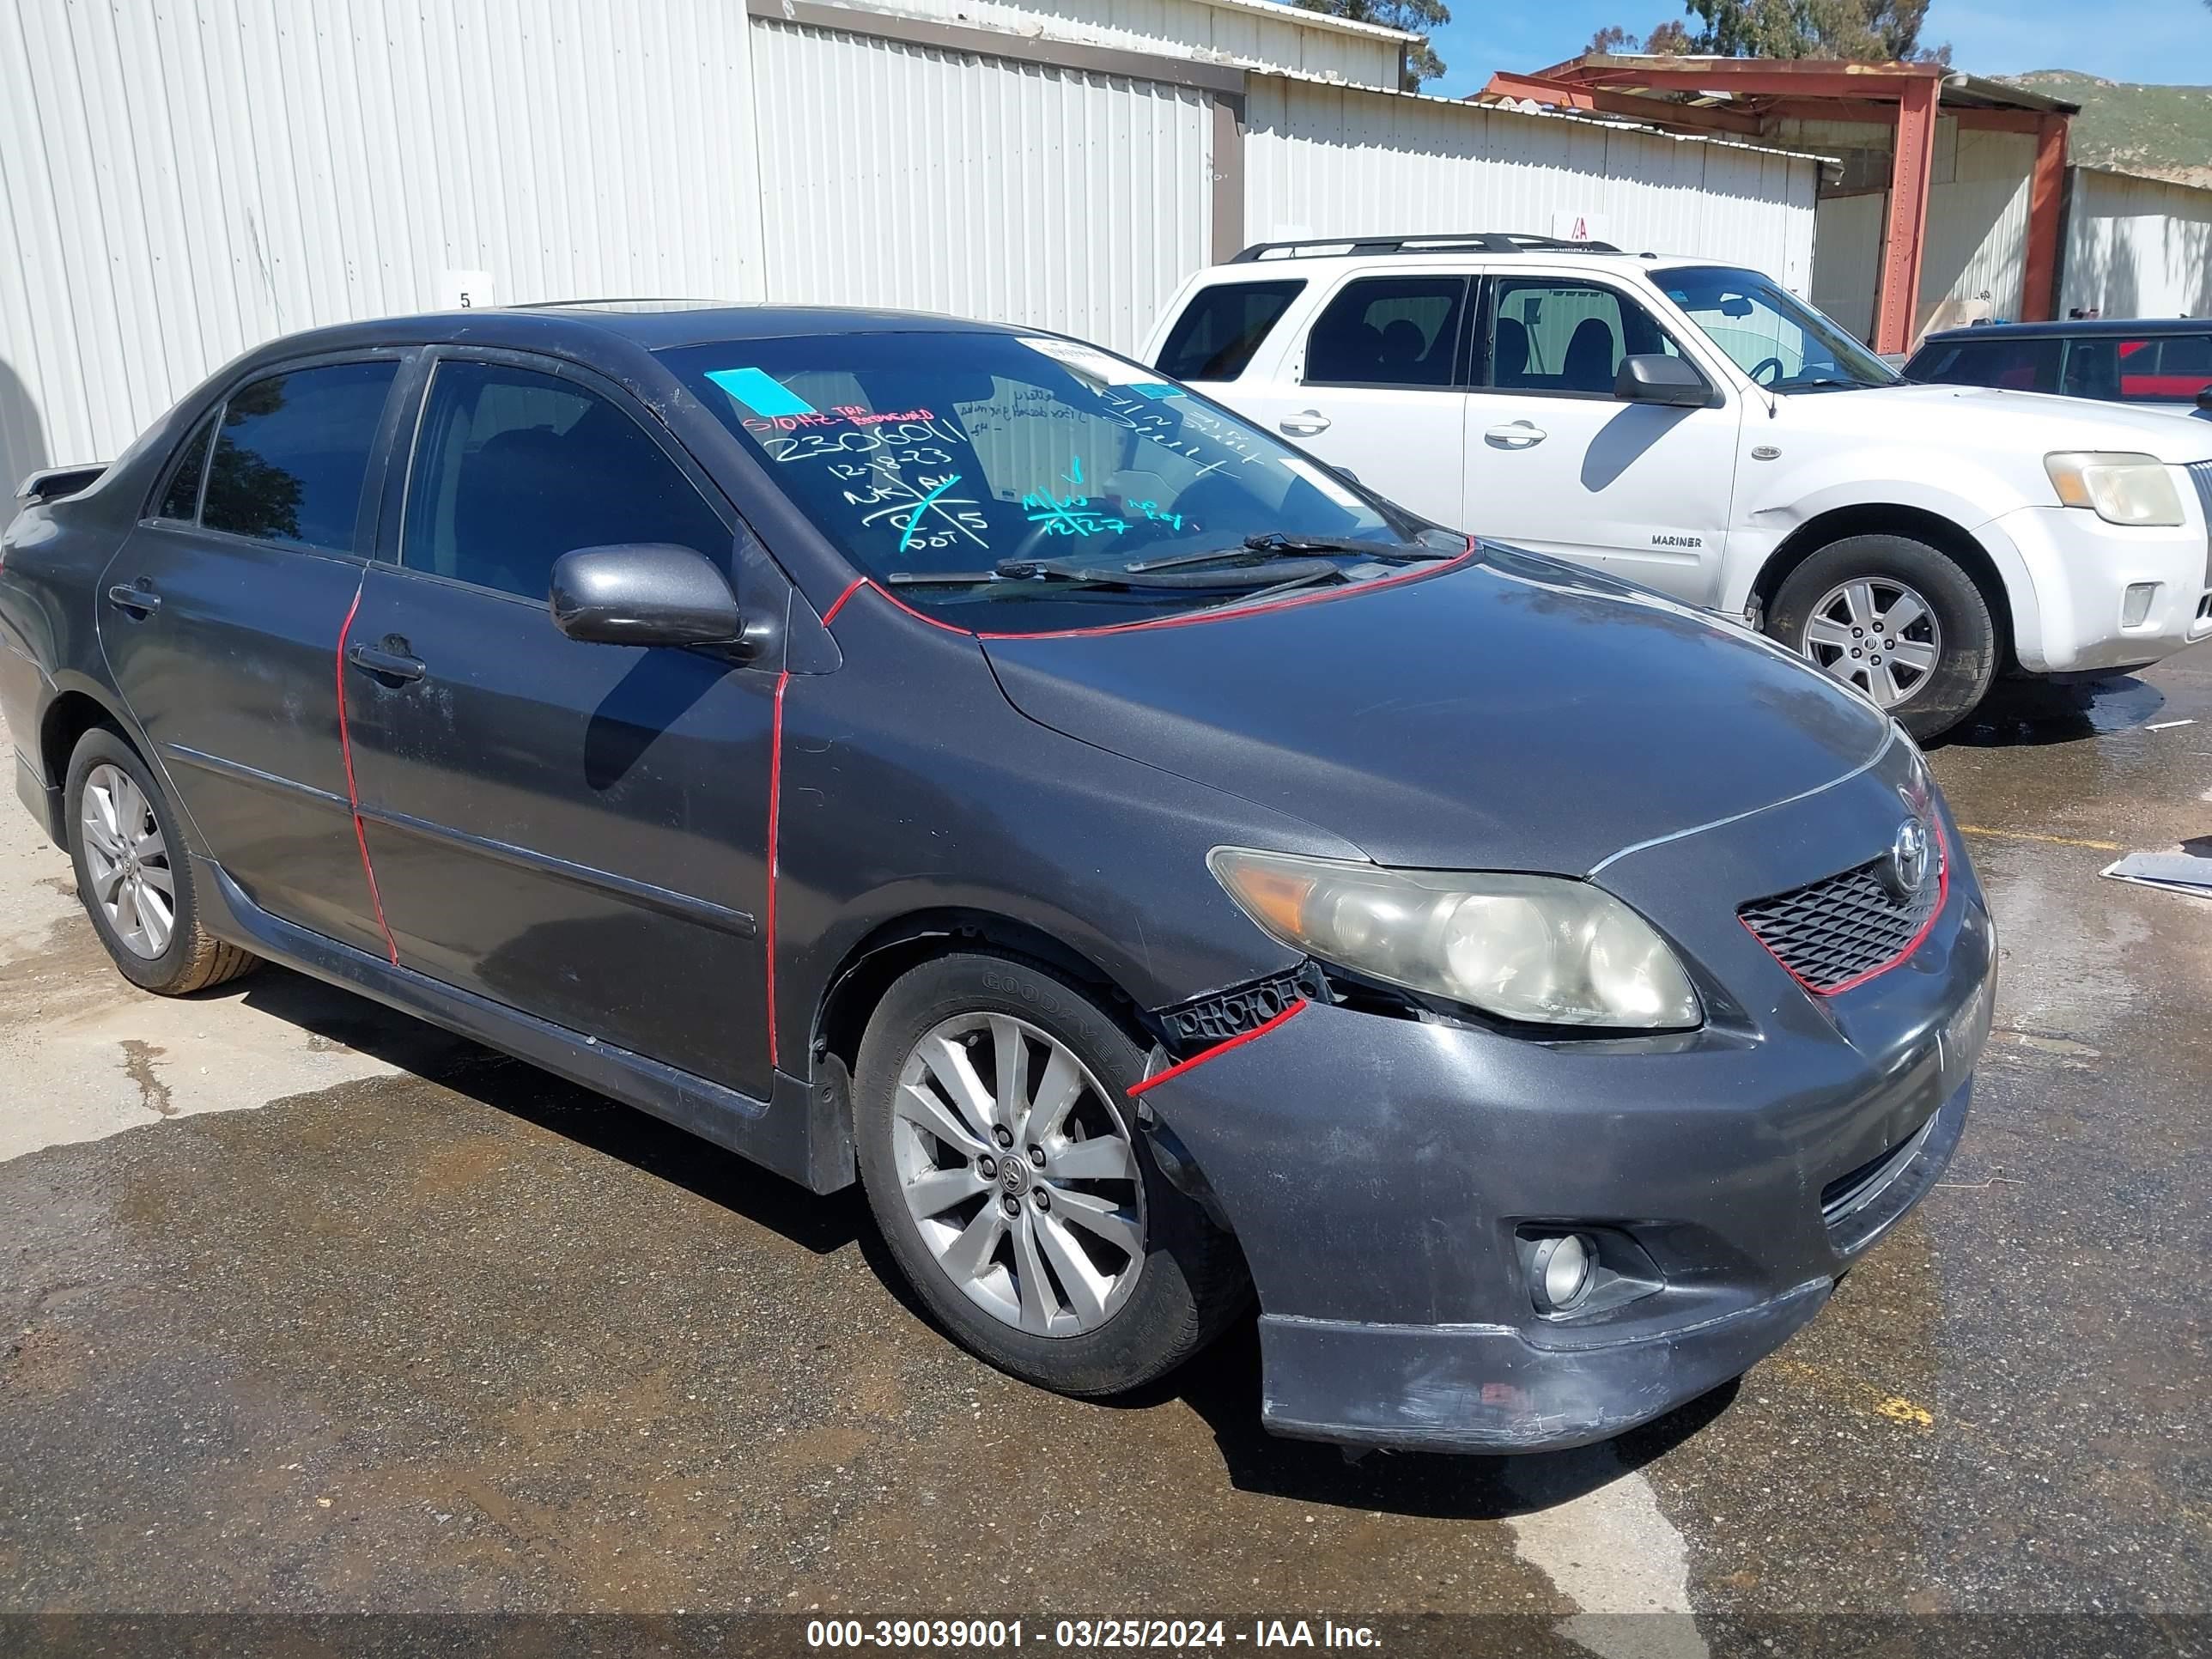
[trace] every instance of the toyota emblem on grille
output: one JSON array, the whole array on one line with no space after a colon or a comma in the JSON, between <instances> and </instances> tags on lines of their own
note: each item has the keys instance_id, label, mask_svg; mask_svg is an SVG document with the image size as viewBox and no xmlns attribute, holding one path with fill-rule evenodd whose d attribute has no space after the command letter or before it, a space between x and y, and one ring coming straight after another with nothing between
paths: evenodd
<instances>
[{"instance_id":1,"label":"toyota emblem on grille","mask_svg":"<svg viewBox=\"0 0 2212 1659\"><path fill-rule=\"evenodd\" d=\"M1899 828L1882 872L1884 884L1901 901L1908 901L1919 893L1928 878L1930 858L1929 837L1925 825L1917 817L1906 818Z\"/></svg>"}]
</instances>

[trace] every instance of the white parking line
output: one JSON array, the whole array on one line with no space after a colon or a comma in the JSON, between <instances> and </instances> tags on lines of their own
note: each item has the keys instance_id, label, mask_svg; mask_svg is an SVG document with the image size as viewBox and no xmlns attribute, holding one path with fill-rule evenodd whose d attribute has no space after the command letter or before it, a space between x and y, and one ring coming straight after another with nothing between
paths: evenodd
<instances>
[{"instance_id":1,"label":"white parking line","mask_svg":"<svg viewBox=\"0 0 2212 1659\"><path fill-rule=\"evenodd\" d=\"M1708 1659L1709 1650L1691 1614L1687 1547L1682 1534L1663 1514L1650 1483L1643 1474L1624 1468L1613 1445L1605 1443L1564 1454L1513 1460L1507 1470L1507 1482L1523 1500L1539 1507L1509 1520L1520 1558L1540 1569L1581 1610L1559 1626L1559 1632L1602 1659Z\"/></svg>"}]
</instances>

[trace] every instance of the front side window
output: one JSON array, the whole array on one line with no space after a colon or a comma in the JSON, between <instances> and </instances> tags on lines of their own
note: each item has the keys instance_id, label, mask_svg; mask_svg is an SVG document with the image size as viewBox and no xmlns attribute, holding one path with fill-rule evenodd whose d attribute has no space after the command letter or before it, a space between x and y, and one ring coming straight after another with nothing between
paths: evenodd
<instances>
[{"instance_id":1,"label":"front side window","mask_svg":"<svg viewBox=\"0 0 2212 1659\"><path fill-rule=\"evenodd\" d=\"M1069 340L988 332L915 331L749 339L665 350L660 358L757 457L774 482L854 567L914 605L982 629L1045 629L1133 620L1220 603L1297 576L1362 580L1390 560L1433 557L1419 525L1231 413L1133 363ZM1312 544L1351 542L1344 557Z\"/></svg>"},{"instance_id":2,"label":"front side window","mask_svg":"<svg viewBox=\"0 0 2212 1659\"><path fill-rule=\"evenodd\" d=\"M1652 279L1710 339L1759 385L1778 392L1815 392L1893 384L1899 377L1875 355L1839 325L1759 273L1727 266L1687 266L1655 270Z\"/></svg>"},{"instance_id":3,"label":"front side window","mask_svg":"<svg viewBox=\"0 0 2212 1659\"><path fill-rule=\"evenodd\" d=\"M2061 343L2057 338L2002 337L1933 342L1923 347L1906 367L1905 378L1918 382L1966 385L2049 392L2058 391Z\"/></svg>"},{"instance_id":4,"label":"front side window","mask_svg":"<svg viewBox=\"0 0 2212 1659\"><path fill-rule=\"evenodd\" d=\"M403 566L526 599L546 599L553 562L576 548L623 543L674 543L726 563L732 539L730 531L684 473L631 417L610 400L571 380L501 364L447 359L437 365L421 422L409 484L400 556Z\"/></svg>"},{"instance_id":5,"label":"front side window","mask_svg":"<svg viewBox=\"0 0 2212 1659\"><path fill-rule=\"evenodd\" d=\"M1461 317L1466 303L1467 280L1455 276L1363 279L1349 283L1327 305L1307 339L1304 383L1446 390L1455 384Z\"/></svg>"},{"instance_id":6,"label":"front side window","mask_svg":"<svg viewBox=\"0 0 2212 1659\"><path fill-rule=\"evenodd\" d=\"M260 539L341 552L352 552L368 464L397 364L386 360L316 366L265 377L234 392L224 406L206 482L201 520L205 528Z\"/></svg>"},{"instance_id":7,"label":"front side window","mask_svg":"<svg viewBox=\"0 0 2212 1659\"><path fill-rule=\"evenodd\" d=\"M1611 397L1620 362L1626 355L1680 355L1645 308L1607 286L1567 279L1500 277L1497 279L1486 362L1488 386L1501 391Z\"/></svg>"},{"instance_id":8,"label":"front side window","mask_svg":"<svg viewBox=\"0 0 2212 1659\"><path fill-rule=\"evenodd\" d=\"M157 502L155 517L189 524L198 518L201 488L216 422L210 416L195 432L176 457Z\"/></svg>"},{"instance_id":9,"label":"front side window","mask_svg":"<svg viewBox=\"0 0 2212 1659\"><path fill-rule=\"evenodd\" d=\"M1170 331L1155 366L1170 379L1194 381L1224 381L1237 380L1294 297L1305 287L1302 280L1215 285L1195 295Z\"/></svg>"}]
</instances>

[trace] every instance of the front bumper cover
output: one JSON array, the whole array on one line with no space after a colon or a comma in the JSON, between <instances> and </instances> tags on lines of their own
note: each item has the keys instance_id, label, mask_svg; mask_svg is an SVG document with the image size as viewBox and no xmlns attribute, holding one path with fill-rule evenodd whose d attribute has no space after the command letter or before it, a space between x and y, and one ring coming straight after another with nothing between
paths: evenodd
<instances>
[{"instance_id":1,"label":"front bumper cover","mask_svg":"<svg viewBox=\"0 0 2212 1659\"><path fill-rule=\"evenodd\" d=\"M1903 744L1861 775L1807 799L1621 855L1599 878L1649 918L1692 917L1670 931L1708 995L1709 1025L1694 1034L1543 1042L1467 1023L1400 1018L1316 1001L1262 1036L1159 1081L1144 1095L1237 1231L1261 1298L1265 1422L1279 1432L1352 1443L1498 1452L1573 1445L1618 1433L1737 1376L1814 1316L1839 1273L1934 1182L1958 1142L1989 1018L1996 942L1955 823L1942 815L1952 861L1948 899L1920 945L1889 970L1834 997L1808 995L1747 932L1720 895L1767 893L1853 865L1893 836L1916 762ZM1547 1317L1533 1305L1518 1242L1525 1230L1576 1229L1626 1238L1651 1267L1657 1288L1581 1315Z\"/></svg>"}]
</instances>

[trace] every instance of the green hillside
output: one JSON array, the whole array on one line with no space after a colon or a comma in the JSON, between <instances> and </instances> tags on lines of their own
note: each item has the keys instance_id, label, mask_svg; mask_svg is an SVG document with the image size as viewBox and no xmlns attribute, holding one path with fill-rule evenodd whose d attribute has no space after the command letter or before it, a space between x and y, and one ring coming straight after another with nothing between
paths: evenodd
<instances>
[{"instance_id":1,"label":"green hillside","mask_svg":"<svg viewBox=\"0 0 2212 1659\"><path fill-rule=\"evenodd\" d=\"M2082 106L2070 134L2069 157L2075 162L2212 187L2212 86L2178 86L2117 82L2064 70L2043 70L2003 78L2009 83Z\"/></svg>"}]
</instances>

